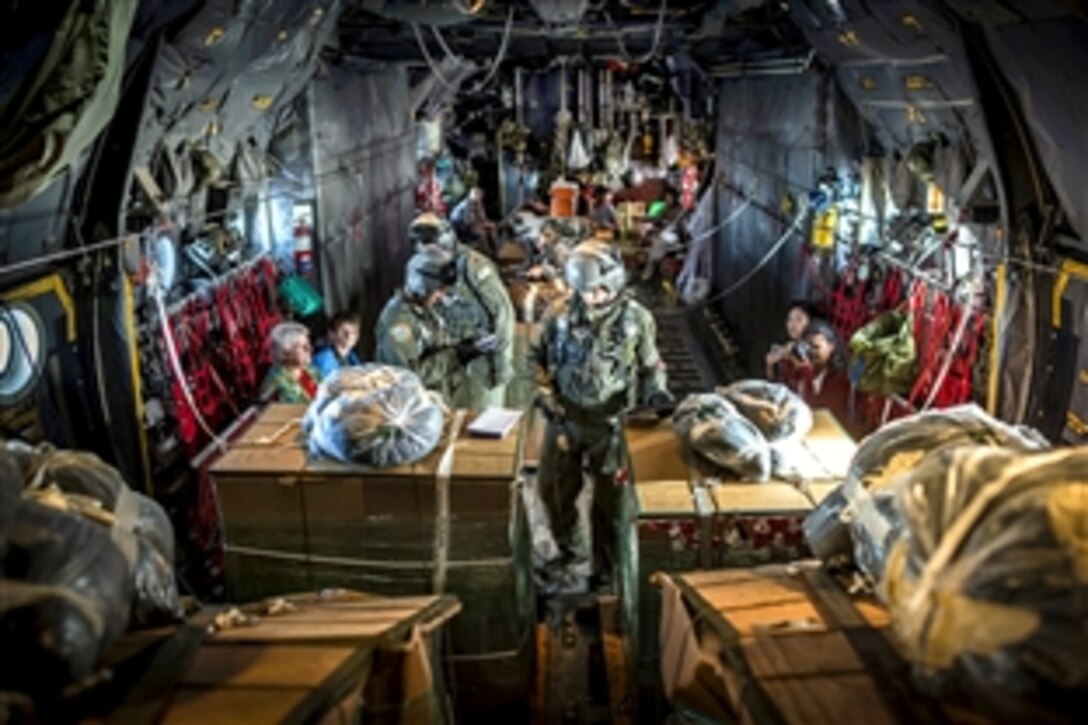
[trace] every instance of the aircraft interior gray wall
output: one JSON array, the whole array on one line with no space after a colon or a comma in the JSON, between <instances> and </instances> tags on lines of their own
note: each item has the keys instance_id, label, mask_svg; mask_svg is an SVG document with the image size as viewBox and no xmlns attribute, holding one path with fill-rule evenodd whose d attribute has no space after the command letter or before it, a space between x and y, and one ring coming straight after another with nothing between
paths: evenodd
<instances>
[{"instance_id":1,"label":"aircraft interior gray wall","mask_svg":"<svg viewBox=\"0 0 1088 725\"><path fill-rule=\"evenodd\" d=\"M316 226L321 282L327 311L357 310L362 316L362 346L368 357L374 346L373 326L387 299L402 282L404 264L411 253L406 232L414 213L416 129L409 109L408 71L402 66L369 71L348 65L332 66L315 77L311 85L312 126L317 197Z\"/></svg>"},{"instance_id":2,"label":"aircraft interior gray wall","mask_svg":"<svg viewBox=\"0 0 1088 725\"><path fill-rule=\"evenodd\" d=\"M727 80L720 84L717 165L718 221L725 221L750 197L753 202L719 233L714 251L712 295L722 296L753 269L790 227L800 203L826 168L830 166L846 172L850 160L861 156L862 126L827 74L811 71L801 75ZM784 243L784 247L745 283L714 303L734 332L741 349L742 363L751 374L761 375L768 346L785 338L784 319L791 299L811 297L814 293L800 255L810 227L806 222ZM793 210L782 208L785 197L791 198Z\"/></svg>"}]
</instances>

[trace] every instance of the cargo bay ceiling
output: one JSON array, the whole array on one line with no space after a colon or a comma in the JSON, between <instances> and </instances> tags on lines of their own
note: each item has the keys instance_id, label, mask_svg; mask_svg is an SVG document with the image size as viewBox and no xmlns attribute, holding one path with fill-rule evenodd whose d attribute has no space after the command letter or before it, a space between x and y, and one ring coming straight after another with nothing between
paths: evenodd
<instances>
[{"instance_id":1,"label":"cargo bay ceiling","mask_svg":"<svg viewBox=\"0 0 1088 725\"><path fill-rule=\"evenodd\" d=\"M721 61L788 56L806 46L803 36L790 21L787 3L758 0L715 0L711 1L671 0L618 0L591 2L584 0L532 0L528 2L500 2L493 0L430 2L366 0L348 4L341 18L340 36L342 52L376 59L399 60L421 60L421 43L426 43L427 51L441 58L446 51L483 63L498 55L513 63L537 67L560 57L623 60L661 58L680 53L688 54L706 69ZM416 30L427 26L439 29L417 35Z\"/></svg>"}]
</instances>

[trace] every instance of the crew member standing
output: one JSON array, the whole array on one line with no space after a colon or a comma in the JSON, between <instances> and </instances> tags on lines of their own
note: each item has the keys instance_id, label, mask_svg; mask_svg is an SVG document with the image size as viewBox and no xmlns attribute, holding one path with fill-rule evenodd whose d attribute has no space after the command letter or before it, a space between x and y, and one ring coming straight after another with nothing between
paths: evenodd
<instances>
[{"instance_id":1,"label":"crew member standing","mask_svg":"<svg viewBox=\"0 0 1088 725\"><path fill-rule=\"evenodd\" d=\"M450 403L453 407L477 409L504 406L507 383L513 378L513 352L515 332L515 314L511 300L495 264L484 255L459 241L449 223L434 214L422 214L412 223L408 234L418 250L435 245L454 257L457 278L443 303L435 308L442 319L453 341L484 351L454 371L453 394Z\"/></svg>"},{"instance_id":2,"label":"crew member standing","mask_svg":"<svg viewBox=\"0 0 1088 725\"><path fill-rule=\"evenodd\" d=\"M598 590L610 589L618 536L623 526L629 525L626 485L616 477L626 459L621 420L623 411L642 404L661 407L673 401L666 388L666 374L655 342L656 324L650 312L624 292L627 271L610 245L600 241L586 241L574 248L565 265L566 280L575 294L554 304L544 319L539 341L533 348L530 361L537 381L537 403L548 418L538 481L560 557L550 565L561 575L575 574L591 561L591 585ZM583 484L583 470L592 477L592 542L587 541L586 521L580 521L575 503Z\"/></svg>"}]
</instances>

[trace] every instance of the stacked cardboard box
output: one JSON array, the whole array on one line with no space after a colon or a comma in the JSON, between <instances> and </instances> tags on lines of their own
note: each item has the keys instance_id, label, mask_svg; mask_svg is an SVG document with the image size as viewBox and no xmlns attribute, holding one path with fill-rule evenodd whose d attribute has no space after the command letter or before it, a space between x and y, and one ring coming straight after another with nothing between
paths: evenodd
<instances>
[{"instance_id":1,"label":"stacked cardboard box","mask_svg":"<svg viewBox=\"0 0 1088 725\"><path fill-rule=\"evenodd\" d=\"M528 529L519 488L523 425L502 440L471 439L463 432L472 415L457 416L432 454L413 465L382 469L309 459L298 429L305 407L273 404L212 468L223 518L228 587L234 600L245 601L282 592L338 587L356 588L394 596L452 592L462 601L463 611L451 628L451 656L460 702L472 712L491 711L491 706L523 699L531 679L535 609Z\"/></svg>"}]
</instances>

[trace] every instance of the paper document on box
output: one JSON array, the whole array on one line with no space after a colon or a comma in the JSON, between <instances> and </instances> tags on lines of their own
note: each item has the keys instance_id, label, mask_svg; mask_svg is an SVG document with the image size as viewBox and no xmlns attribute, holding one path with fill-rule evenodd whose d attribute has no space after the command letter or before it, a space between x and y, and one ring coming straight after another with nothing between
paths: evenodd
<instances>
[{"instance_id":1,"label":"paper document on box","mask_svg":"<svg viewBox=\"0 0 1088 725\"><path fill-rule=\"evenodd\" d=\"M488 408L476 417L468 428L468 433L473 436L491 438L504 438L513 428L517 423L522 415L522 411L499 408Z\"/></svg>"}]
</instances>

